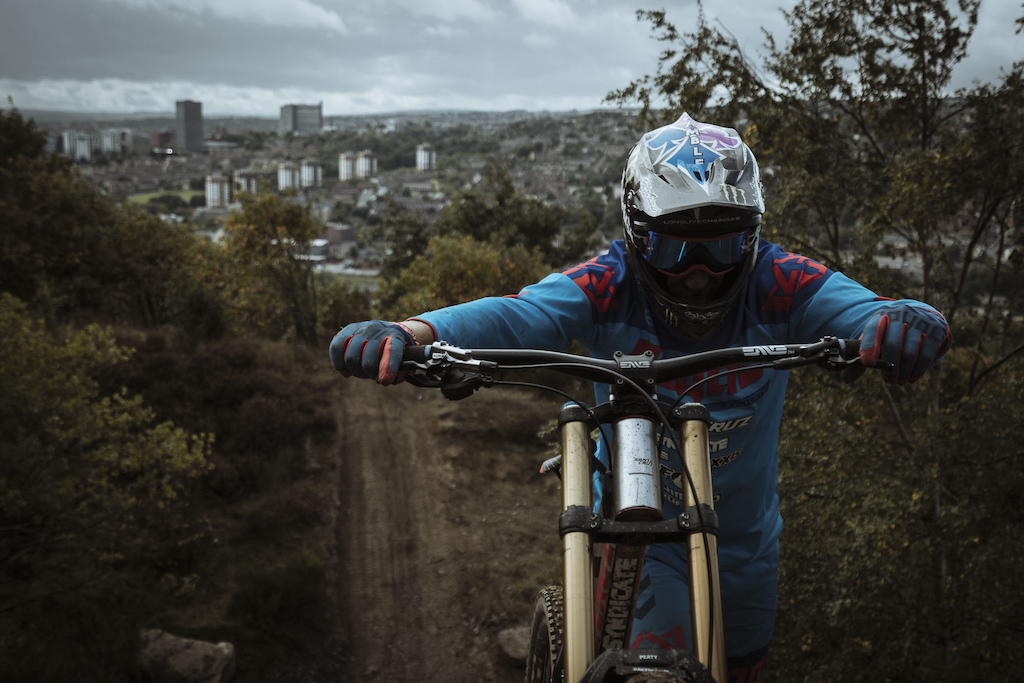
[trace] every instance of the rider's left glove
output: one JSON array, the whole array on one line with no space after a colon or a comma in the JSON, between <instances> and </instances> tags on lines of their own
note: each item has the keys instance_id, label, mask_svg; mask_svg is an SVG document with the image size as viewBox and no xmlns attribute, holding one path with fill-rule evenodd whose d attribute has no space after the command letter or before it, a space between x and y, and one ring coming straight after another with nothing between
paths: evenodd
<instances>
[{"instance_id":1,"label":"rider's left glove","mask_svg":"<svg viewBox=\"0 0 1024 683\"><path fill-rule=\"evenodd\" d=\"M354 376L360 378L375 378L377 382L383 385L391 385L402 381L403 377L399 370L405 345L416 345L416 339L408 328L401 324L377 320L348 324L333 339L330 346L330 358L335 369L344 376Z\"/></svg>"},{"instance_id":2,"label":"rider's left glove","mask_svg":"<svg viewBox=\"0 0 1024 683\"><path fill-rule=\"evenodd\" d=\"M886 382L900 385L917 381L944 356L951 346L951 334L948 324L941 314L931 308L904 304L892 304L876 311L868 320L863 328L859 356L864 367L872 367L883 363L893 366L882 372ZM861 372L851 373L849 380L855 379Z\"/></svg>"}]
</instances>

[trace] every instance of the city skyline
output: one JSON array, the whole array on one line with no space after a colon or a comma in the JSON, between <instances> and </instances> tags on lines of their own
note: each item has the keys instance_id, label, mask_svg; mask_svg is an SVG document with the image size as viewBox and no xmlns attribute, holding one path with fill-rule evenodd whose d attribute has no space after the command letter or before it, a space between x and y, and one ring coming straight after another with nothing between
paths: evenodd
<instances>
[{"instance_id":1,"label":"city skyline","mask_svg":"<svg viewBox=\"0 0 1024 683\"><path fill-rule=\"evenodd\" d=\"M657 70L658 55L665 46L650 35L650 24L636 20L637 3L588 0L384 0L373 4L345 0L41 0L30 3L0 0L0 96L22 109L87 112L167 112L183 99L203 102L205 116L252 116L276 119L283 104L322 102L324 117L432 110L525 111L587 110L601 108L605 95ZM1001 70L1024 56L1014 22L1024 12L1019 3L983 0L969 55L954 74L953 87L969 86L974 80L997 83ZM734 36L747 55L755 58L763 49L762 25L784 44L785 24L780 8L791 9L797 1L707 0L703 5L708 22ZM684 1L668 8L667 18L682 31L693 31L696 4Z\"/></svg>"}]
</instances>

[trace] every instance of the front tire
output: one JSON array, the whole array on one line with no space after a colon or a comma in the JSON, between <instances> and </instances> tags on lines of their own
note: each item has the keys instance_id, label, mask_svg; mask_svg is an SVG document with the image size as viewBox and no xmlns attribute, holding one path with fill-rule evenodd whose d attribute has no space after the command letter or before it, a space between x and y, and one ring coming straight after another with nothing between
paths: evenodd
<instances>
[{"instance_id":1,"label":"front tire","mask_svg":"<svg viewBox=\"0 0 1024 683\"><path fill-rule=\"evenodd\" d=\"M564 676L562 660L563 640L563 589L559 586L550 586L541 590L537 599L533 619L526 665L526 683L562 683Z\"/></svg>"}]
</instances>

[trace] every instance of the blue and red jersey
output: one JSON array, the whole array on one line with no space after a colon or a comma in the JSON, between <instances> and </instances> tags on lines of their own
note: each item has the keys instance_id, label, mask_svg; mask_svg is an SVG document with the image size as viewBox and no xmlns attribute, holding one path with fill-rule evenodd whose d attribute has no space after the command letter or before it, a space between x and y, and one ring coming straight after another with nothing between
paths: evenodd
<instances>
[{"instance_id":1,"label":"blue and red jersey","mask_svg":"<svg viewBox=\"0 0 1024 683\"><path fill-rule=\"evenodd\" d=\"M723 347L811 342L828 335L855 339L873 312L891 303L850 279L806 257L786 252L776 244L762 241L755 266L737 302L721 326L703 340L695 341L674 330L652 309L629 267L624 242L615 240L607 253L561 273L553 274L513 296L487 298L426 313L416 318L434 327L436 338L466 348L531 348L563 350L577 339L593 357L610 358L617 351L635 355L651 350L657 358L670 358ZM720 520L719 551L722 571L740 568L772 551L782 529L778 492L777 442L788 372L751 369L717 377L687 390L703 377L691 377L657 387L660 399L673 404L683 392L688 400L705 404L712 416L710 439L716 507ZM681 513L683 485L679 456L669 444L661 450L664 507L667 518ZM596 386L597 402L608 399L608 387ZM925 306L917 301L902 301L913 306Z\"/></svg>"}]
</instances>

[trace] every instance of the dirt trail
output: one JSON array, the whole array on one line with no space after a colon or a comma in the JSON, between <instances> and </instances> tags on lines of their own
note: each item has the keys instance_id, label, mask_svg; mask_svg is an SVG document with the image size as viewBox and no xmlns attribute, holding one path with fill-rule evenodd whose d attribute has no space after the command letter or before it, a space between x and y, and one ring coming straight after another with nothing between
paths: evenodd
<instances>
[{"instance_id":1,"label":"dirt trail","mask_svg":"<svg viewBox=\"0 0 1024 683\"><path fill-rule=\"evenodd\" d=\"M542 412L535 396L482 391L470 399L453 404L433 392L405 384L385 389L367 381L351 380L344 382L340 420L341 446L338 454L337 591L348 681L429 681L510 683L523 680L522 668L503 653L496 642L499 630L527 623L536 589L558 576L557 536L553 533L557 511L557 483L535 474L546 444L536 436L543 420L554 414Z\"/></svg>"}]
</instances>

